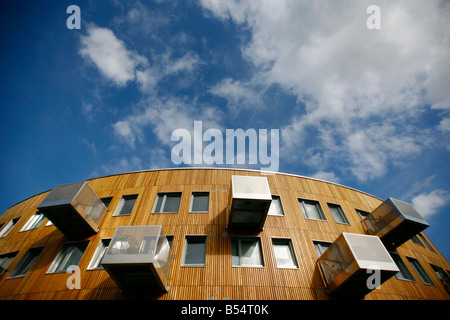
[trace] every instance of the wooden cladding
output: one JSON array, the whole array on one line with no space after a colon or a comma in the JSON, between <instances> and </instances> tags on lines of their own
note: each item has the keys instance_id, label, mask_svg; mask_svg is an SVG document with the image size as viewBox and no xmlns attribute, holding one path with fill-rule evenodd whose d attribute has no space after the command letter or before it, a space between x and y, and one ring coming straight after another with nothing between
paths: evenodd
<instances>
[{"instance_id":1,"label":"wooden cladding","mask_svg":"<svg viewBox=\"0 0 450 320\"><path fill-rule=\"evenodd\" d=\"M46 226L48 220L44 220L37 229L19 232L25 224L36 212L37 208L48 192L30 198L8 209L0 218L0 225L21 217L7 235L0 239L0 255L18 251L17 255L0 279L0 299L128 299L134 296L122 294L105 270L87 270L101 239L112 237L118 226L161 225L165 234L173 236L171 266L168 281L170 288L167 293L149 294L148 298L169 300L180 299L329 299L317 261L317 255L313 241L333 242L342 232L365 234L360 218L356 210L371 211L383 202L379 199L360 191L334 184L302 177L283 174L265 174L255 171L219 169L187 169L148 171L109 176L90 180L90 185L100 198L112 197L105 215L99 226L98 233L85 239L90 241L79 263L81 274L81 289L68 290L66 282L70 274L64 273L47 274L48 269L61 248L69 240L54 226ZM365 299L446 299L450 298L431 265L437 266L449 272L450 265L440 253L408 241L397 249L397 253L407 266L416 281L408 281L392 278L368 295ZM279 196L284 212L283 216L267 215L263 230L247 234L227 229L229 218L229 201L232 175L263 176L267 177L272 195ZM262 251L263 266L258 267L232 266L231 241L232 236L247 236L258 237ZM202 236L206 243L205 266L190 266L183 263L184 248L186 237ZM273 245L275 239L288 239L296 260L297 268L278 268ZM152 213L158 194L182 192L178 213ZM8 279L8 275L30 248L43 247L42 251L29 271L22 277ZM299 199L317 201L326 219L308 219L303 215ZM209 192L209 211L197 213L190 212L192 192ZM129 215L114 215L123 197L128 195L138 195ZM424 285L409 263L408 258L417 259L435 285ZM339 205L349 224L336 222L328 204Z\"/></svg>"}]
</instances>

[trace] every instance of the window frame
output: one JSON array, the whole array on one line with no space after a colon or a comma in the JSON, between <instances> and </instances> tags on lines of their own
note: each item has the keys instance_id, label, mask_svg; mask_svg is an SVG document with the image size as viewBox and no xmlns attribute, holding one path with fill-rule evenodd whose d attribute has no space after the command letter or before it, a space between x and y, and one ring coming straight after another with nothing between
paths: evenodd
<instances>
[{"instance_id":1,"label":"window frame","mask_svg":"<svg viewBox=\"0 0 450 320\"><path fill-rule=\"evenodd\" d=\"M319 221L328 221L322 208L319 201L317 200L306 199L302 198L298 198L298 201L301 208L301 210L305 219L307 219ZM305 205L306 202L310 205L314 205L318 213L318 216L321 217L320 219L312 217L308 217L307 212Z\"/></svg>"},{"instance_id":2,"label":"window frame","mask_svg":"<svg viewBox=\"0 0 450 320\"><path fill-rule=\"evenodd\" d=\"M182 192L178 191L174 191L176 192L158 192L155 199L153 207L151 213L154 214L164 214L179 213L181 205L182 196ZM176 211L164 211L164 208L166 204L168 194L179 194L179 199L178 210ZM158 202L160 197L163 197L162 202L158 207ZM159 206L159 211L157 212L156 210Z\"/></svg>"},{"instance_id":3,"label":"window frame","mask_svg":"<svg viewBox=\"0 0 450 320\"><path fill-rule=\"evenodd\" d=\"M207 235L186 235L184 241L183 253L182 258L181 267L205 267L206 265L207 240ZM202 263L194 262L196 263L186 263L187 253L188 253L189 241L194 241L190 244L197 243L203 243L204 246L203 251L204 262Z\"/></svg>"},{"instance_id":4,"label":"window frame","mask_svg":"<svg viewBox=\"0 0 450 320\"><path fill-rule=\"evenodd\" d=\"M101 261L103 258L109 246L110 242L112 238L101 238L93 255L91 259L87 268L87 270L104 270L103 266L101 265Z\"/></svg>"},{"instance_id":5,"label":"window frame","mask_svg":"<svg viewBox=\"0 0 450 320\"><path fill-rule=\"evenodd\" d=\"M231 259L232 267L254 268L265 268L265 264L263 251L262 248L261 237L257 236L241 236L235 235L237 236L232 236L230 237L231 247ZM259 265L255 265L243 264L242 262L243 258L242 253L242 240L246 241L251 240L253 240L257 242L258 250L259 251L261 264ZM239 241L237 242L238 250L238 256L239 265L234 265L233 262L233 250L232 248L233 244L233 240L237 239L235 240Z\"/></svg>"},{"instance_id":6,"label":"window frame","mask_svg":"<svg viewBox=\"0 0 450 320\"><path fill-rule=\"evenodd\" d=\"M6 223L0 231L0 239L6 237L17 224L22 217L23 216L11 219L8 223Z\"/></svg>"},{"instance_id":7,"label":"window frame","mask_svg":"<svg viewBox=\"0 0 450 320\"><path fill-rule=\"evenodd\" d=\"M333 203L327 203L329 209L331 214L333 217L336 223L347 225L351 225L341 205ZM335 215L333 212L332 208L337 210L338 211L337 213L339 216L343 221L344 222L338 221L337 220Z\"/></svg>"},{"instance_id":8,"label":"window frame","mask_svg":"<svg viewBox=\"0 0 450 320\"><path fill-rule=\"evenodd\" d=\"M7 278L8 279L13 279L18 278L25 277L28 272L32 268L44 248L44 246L39 246L37 247L29 248L21 258L19 261L11 271ZM21 271L20 273L18 272Z\"/></svg>"},{"instance_id":9,"label":"window frame","mask_svg":"<svg viewBox=\"0 0 450 320\"><path fill-rule=\"evenodd\" d=\"M357 213L361 220L361 221L365 218L370 215L370 212L364 210L358 209L355 208L355 210Z\"/></svg>"},{"instance_id":10,"label":"window frame","mask_svg":"<svg viewBox=\"0 0 450 320\"><path fill-rule=\"evenodd\" d=\"M140 194L125 194L127 195L122 195L122 196L114 212L113 217L127 216L132 215L134 209L136 205L139 195ZM132 209L131 207L131 211L126 213L122 213L123 208L127 200L131 200L134 199L134 203Z\"/></svg>"},{"instance_id":11,"label":"window frame","mask_svg":"<svg viewBox=\"0 0 450 320\"><path fill-rule=\"evenodd\" d=\"M315 251L318 257L319 257L327 250L330 245L331 247L332 242L321 240L313 240L313 243ZM327 244L327 247L319 254L318 250L322 251L321 250L321 248L317 246L320 245L324 245L322 244Z\"/></svg>"},{"instance_id":12,"label":"window frame","mask_svg":"<svg viewBox=\"0 0 450 320\"><path fill-rule=\"evenodd\" d=\"M189 209L189 213L209 213L210 199L210 192L208 191L192 191L190 200ZM194 199L196 195L198 196L201 194L207 194L208 198L208 203L207 207L208 207L206 211L204 210L200 210L194 211L192 210L194 202ZM180 205L181 203L181 197L180 199Z\"/></svg>"},{"instance_id":13,"label":"window frame","mask_svg":"<svg viewBox=\"0 0 450 320\"><path fill-rule=\"evenodd\" d=\"M67 251L69 247L74 247L78 245L82 245L85 246L83 251L76 265L78 266L84 255L86 251L89 244L90 240L82 240L80 241L73 241L64 243L58 252L51 264L49 268L47 269L46 274L51 274L66 273L67 269L70 265L64 270L61 269L61 266L65 266L73 253L73 248L71 251L69 256L66 255L66 251Z\"/></svg>"},{"instance_id":14,"label":"window frame","mask_svg":"<svg viewBox=\"0 0 450 320\"><path fill-rule=\"evenodd\" d=\"M273 237L271 238L272 242L272 246L274 254L276 266L280 269L299 269L298 259L297 259L293 245L292 240L293 239L287 238L283 238ZM283 244L281 245L286 245L290 254L290 259L293 261L290 261L294 264L290 266L281 266L278 264L278 260L275 248L276 241L278 245Z\"/></svg>"},{"instance_id":15,"label":"window frame","mask_svg":"<svg viewBox=\"0 0 450 320\"><path fill-rule=\"evenodd\" d=\"M269 208L268 215L273 216L277 216L282 217L280 216L285 216L284 209L281 201L281 197L278 195L272 195L272 201ZM281 212L281 214L278 213L278 214L271 213L272 207L272 206L276 206ZM278 203L278 205L275 205L274 202L275 201L279 202Z\"/></svg>"},{"instance_id":16,"label":"window frame","mask_svg":"<svg viewBox=\"0 0 450 320\"><path fill-rule=\"evenodd\" d=\"M398 253L390 252L389 252L393 260L399 269L400 271L394 275L397 280L416 282L416 281L414 277L409 269L406 264Z\"/></svg>"},{"instance_id":17,"label":"window frame","mask_svg":"<svg viewBox=\"0 0 450 320\"><path fill-rule=\"evenodd\" d=\"M27 221L24 225L19 232L23 232L33 230L39 228L39 227L45 219L46 218L44 214L38 211L36 211Z\"/></svg>"},{"instance_id":18,"label":"window frame","mask_svg":"<svg viewBox=\"0 0 450 320\"><path fill-rule=\"evenodd\" d=\"M408 260L416 273L425 285L435 286L435 285L431 278L425 270L418 260L418 259L410 257L407 257Z\"/></svg>"}]
</instances>

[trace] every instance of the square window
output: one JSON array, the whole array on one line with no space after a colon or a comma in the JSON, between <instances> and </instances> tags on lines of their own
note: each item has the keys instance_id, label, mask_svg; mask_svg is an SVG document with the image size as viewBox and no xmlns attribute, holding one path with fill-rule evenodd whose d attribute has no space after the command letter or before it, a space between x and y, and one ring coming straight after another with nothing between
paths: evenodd
<instances>
[{"instance_id":1,"label":"square window","mask_svg":"<svg viewBox=\"0 0 450 320\"><path fill-rule=\"evenodd\" d=\"M20 231L26 231L38 228L42 222L45 218L45 217L42 213L38 212L36 212L25 224Z\"/></svg>"},{"instance_id":2,"label":"square window","mask_svg":"<svg viewBox=\"0 0 450 320\"><path fill-rule=\"evenodd\" d=\"M131 214L137 199L138 195L134 193L134 195L123 195L117 207L113 216L118 216L129 215Z\"/></svg>"},{"instance_id":3,"label":"square window","mask_svg":"<svg viewBox=\"0 0 450 320\"><path fill-rule=\"evenodd\" d=\"M207 213L209 210L209 192L192 192L189 212L198 213Z\"/></svg>"},{"instance_id":4,"label":"square window","mask_svg":"<svg viewBox=\"0 0 450 320\"><path fill-rule=\"evenodd\" d=\"M412 258L408 257L407 259L408 259L413 268L419 276L423 282L425 284L430 285L434 285L433 281L431 279L424 269L423 268L417 259Z\"/></svg>"},{"instance_id":5,"label":"square window","mask_svg":"<svg viewBox=\"0 0 450 320\"><path fill-rule=\"evenodd\" d=\"M168 193L158 193L154 206L152 213L178 213L181 201L181 192L170 192Z\"/></svg>"},{"instance_id":6,"label":"square window","mask_svg":"<svg viewBox=\"0 0 450 320\"><path fill-rule=\"evenodd\" d=\"M197 266L201 267L205 266L206 256L206 244L207 236L186 236L185 240L182 264L184 266Z\"/></svg>"},{"instance_id":7,"label":"square window","mask_svg":"<svg viewBox=\"0 0 450 320\"><path fill-rule=\"evenodd\" d=\"M332 214L334 218L337 223L348 224L350 224L347 218L340 205L332 204L328 204L330 211Z\"/></svg>"},{"instance_id":8,"label":"square window","mask_svg":"<svg viewBox=\"0 0 450 320\"><path fill-rule=\"evenodd\" d=\"M331 242L319 241L313 241L314 246L318 257L320 257L332 243Z\"/></svg>"},{"instance_id":9,"label":"square window","mask_svg":"<svg viewBox=\"0 0 450 320\"><path fill-rule=\"evenodd\" d=\"M295 255L291 240L289 239L272 239L272 240L276 262L278 268L298 268L298 264Z\"/></svg>"},{"instance_id":10,"label":"square window","mask_svg":"<svg viewBox=\"0 0 450 320\"><path fill-rule=\"evenodd\" d=\"M36 248L32 248L28 250L19 262L15 267L10 274L8 278L20 277L25 275L27 273L34 263L43 249L43 247L38 247Z\"/></svg>"},{"instance_id":11,"label":"square window","mask_svg":"<svg viewBox=\"0 0 450 320\"><path fill-rule=\"evenodd\" d=\"M68 267L73 265L77 266L83 255L88 245L89 241L84 241L80 242L72 243L67 243L63 245L63 246L52 263L50 267L46 273L65 273Z\"/></svg>"},{"instance_id":12,"label":"square window","mask_svg":"<svg viewBox=\"0 0 450 320\"><path fill-rule=\"evenodd\" d=\"M327 220L324 214L318 201L311 200L299 199L299 201L304 217L308 219L323 220Z\"/></svg>"},{"instance_id":13,"label":"square window","mask_svg":"<svg viewBox=\"0 0 450 320\"><path fill-rule=\"evenodd\" d=\"M18 218L13 219L5 226L4 227L0 232L0 238L2 238L6 236L12 229L20 219L22 217L18 217Z\"/></svg>"},{"instance_id":14,"label":"square window","mask_svg":"<svg viewBox=\"0 0 450 320\"><path fill-rule=\"evenodd\" d=\"M415 280L411 273L407 267L406 265L398 254L391 253L391 256L396 264L400 271L396 274L395 275L396 279L404 280L415 281Z\"/></svg>"},{"instance_id":15,"label":"square window","mask_svg":"<svg viewBox=\"0 0 450 320\"><path fill-rule=\"evenodd\" d=\"M284 211L281 202L280 196L273 195L271 204L269 208L268 215L280 216L284 216Z\"/></svg>"},{"instance_id":16,"label":"square window","mask_svg":"<svg viewBox=\"0 0 450 320\"><path fill-rule=\"evenodd\" d=\"M88 267L88 270L100 270L104 269L102 265L101 266L101 261L104 255L105 254L111 240L111 238L106 238L108 239L101 239L94 254Z\"/></svg>"},{"instance_id":17,"label":"square window","mask_svg":"<svg viewBox=\"0 0 450 320\"><path fill-rule=\"evenodd\" d=\"M237 266L248 267L264 267L261 245L259 237L238 237L232 236L231 239L232 266L239 267Z\"/></svg>"}]
</instances>

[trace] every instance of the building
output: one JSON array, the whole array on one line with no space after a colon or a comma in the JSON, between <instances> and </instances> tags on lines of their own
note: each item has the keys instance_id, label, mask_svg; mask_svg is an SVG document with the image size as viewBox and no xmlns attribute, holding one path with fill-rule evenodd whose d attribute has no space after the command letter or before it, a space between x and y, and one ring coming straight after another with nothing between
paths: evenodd
<instances>
[{"instance_id":1,"label":"building","mask_svg":"<svg viewBox=\"0 0 450 320\"><path fill-rule=\"evenodd\" d=\"M411 205L395 199L382 200L363 192L337 184L296 175L245 170L209 168L182 168L125 173L59 186L25 200L9 208L0 218L0 299L50 299L55 300L132 299L136 297L161 300L210 299L249 300L339 299L346 298L374 300L420 299L449 300L448 281L450 265L422 230L429 226Z\"/></svg>"}]
</instances>

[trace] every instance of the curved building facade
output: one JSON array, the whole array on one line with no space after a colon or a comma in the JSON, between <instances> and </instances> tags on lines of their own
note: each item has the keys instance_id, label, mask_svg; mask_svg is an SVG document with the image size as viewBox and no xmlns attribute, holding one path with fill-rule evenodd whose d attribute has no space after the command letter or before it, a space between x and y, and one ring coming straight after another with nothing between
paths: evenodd
<instances>
[{"instance_id":1,"label":"curved building facade","mask_svg":"<svg viewBox=\"0 0 450 320\"><path fill-rule=\"evenodd\" d=\"M132 299L136 297L161 300L210 299L216 300L327 299L449 299L448 285L449 263L424 233L427 223L411 205L395 199L379 199L366 193L333 183L287 174L246 170L185 168L125 173L59 186L25 200L9 208L0 218L0 299L51 299L55 300Z\"/></svg>"}]
</instances>

